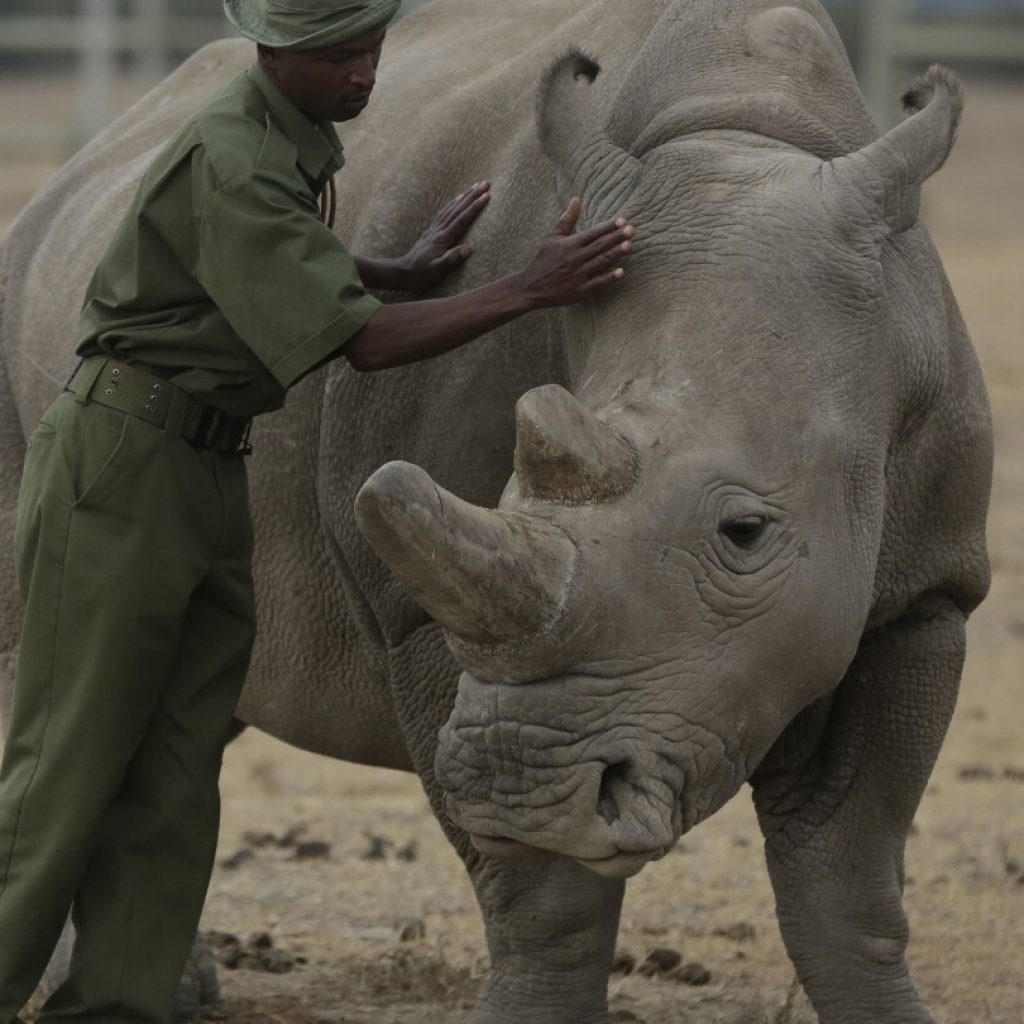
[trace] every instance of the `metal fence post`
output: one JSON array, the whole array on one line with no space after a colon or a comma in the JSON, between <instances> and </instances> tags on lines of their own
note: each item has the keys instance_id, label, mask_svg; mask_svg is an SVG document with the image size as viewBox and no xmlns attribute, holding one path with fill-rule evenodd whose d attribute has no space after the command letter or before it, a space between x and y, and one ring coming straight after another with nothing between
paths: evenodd
<instances>
[{"instance_id":1,"label":"metal fence post","mask_svg":"<svg viewBox=\"0 0 1024 1024\"><path fill-rule=\"evenodd\" d=\"M135 16L139 31L137 39L138 51L138 67L146 87L150 87L163 79L168 70L167 49L167 40L169 24L167 0L135 0Z\"/></svg>"},{"instance_id":2,"label":"metal fence post","mask_svg":"<svg viewBox=\"0 0 1024 1024\"><path fill-rule=\"evenodd\" d=\"M864 0L862 11L861 38L861 64L862 86L866 103L879 129L883 131L892 123L894 78L891 39L894 19L901 13L899 9L902 5L893 0Z\"/></svg>"},{"instance_id":3,"label":"metal fence post","mask_svg":"<svg viewBox=\"0 0 1024 1024\"><path fill-rule=\"evenodd\" d=\"M907 59L901 44L908 27L915 23L916 13L914 0L864 0L861 31L862 53L862 86L867 104L879 128L884 131L897 121L899 113L897 91L903 85L902 77Z\"/></svg>"},{"instance_id":4,"label":"metal fence post","mask_svg":"<svg viewBox=\"0 0 1024 1024\"><path fill-rule=\"evenodd\" d=\"M117 43L117 21L114 0L82 0L80 11L79 56L80 97L78 123L72 141L76 147L84 144L100 132L112 118L115 50Z\"/></svg>"}]
</instances>

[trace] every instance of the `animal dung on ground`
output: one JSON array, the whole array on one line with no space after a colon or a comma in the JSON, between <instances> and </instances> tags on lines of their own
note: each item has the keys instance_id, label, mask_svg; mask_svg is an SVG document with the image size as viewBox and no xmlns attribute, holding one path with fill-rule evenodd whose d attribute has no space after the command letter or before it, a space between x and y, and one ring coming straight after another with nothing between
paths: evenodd
<instances>
[{"instance_id":1,"label":"animal dung on ground","mask_svg":"<svg viewBox=\"0 0 1024 1024\"><path fill-rule=\"evenodd\" d=\"M418 844L414 838L405 845L396 850L396 858L401 861L408 862L413 862L417 860L418 854Z\"/></svg>"},{"instance_id":2,"label":"animal dung on ground","mask_svg":"<svg viewBox=\"0 0 1024 1024\"><path fill-rule=\"evenodd\" d=\"M235 870L248 861L254 859L253 851L243 848L221 861L221 867L228 870Z\"/></svg>"},{"instance_id":3,"label":"animal dung on ground","mask_svg":"<svg viewBox=\"0 0 1024 1024\"><path fill-rule=\"evenodd\" d=\"M628 976L634 973L637 967L637 961L635 956L631 953L623 951L616 954L611 966L611 974L615 975L620 974L624 976Z\"/></svg>"},{"instance_id":4,"label":"animal dung on ground","mask_svg":"<svg viewBox=\"0 0 1024 1024\"><path fill-rule=\"evenodd\" d=\"M263 848L277 843L277 838L272 832L245 831L243 834L243 842L250 847Z\"/></svg>"},{"instance_id":5,"label":"animal dung on ground","mask_svg":"<svg viewBox=\"0 0 1024 1024\"><path fill-rule=\"evenodd\" d=\"M678 966L682 960L681 954L677 951L667 947L657 947L650 952L638 970L639 974L646 977L664 976Z\"/></svg>"},{"instance_id":6,"label":"animal dung on ground","mask_svg":"<svg viewBox=\"0 0 1024 1024\"><path fill-rule=\"evenodd\" d=\"M425 924L422 919L415 917L408 917L400 919L397 923L397 930L399 942L408 942L421 940L425 938L426 932Z\"/></svg>"},{"instance_id":7,"label":"animal dung on ground","mask_svg":"<svg viewBox=\"0 0 1024 1024\"><path fill-rule=\"evenodd\" d=\"M246 846L230 857L221 862L223 867L231 869L236 867L255 856L253 849L266 850L274 848L293 850L293 860L327 859L330 855L332 847L330 843L316 839L303 840L300 838L308 832L308 826L300 824L291 827L279 837L274 832L249 830L243 833L243 840Z\"/></svg>"},{"instance_id":8,"label":"animal dung on ground","mask_svg":"<svg viewBox=\"0 0 1024 1024\"><path fill-rule=\"evenodd\" d=\"M364 832L364 836L367 840L368 846L367 850L360 855L362 860L385 860L388 849L394 846L393 842L388 838L368 832Z\"/></svg>"},{"instance_id":9,"label":"animal dung on ground","mask_svg":"<svg viewBox=\"0 0 1024 1024\"><path fill-rule=\"evenodd\" d=\"M308 832L308 826L300 823L289 828L277 841L277 845L282 848L289 848L295 846L300 838Z\"/></svg>"},{"instance_id":10,"label":"animal dung on ground","mask_svg":"<svg viewBox=\"0 0 1024 1024\"><path fill-rule=\"evenodd\" d=\"M216 930L211 930L203 933L203 937L209 947L214 950L218 950L225 947L240 944L239 938L234 934Z\"/></svg>"},{"instance_id":11,"label":"animal dung on ground","mask_svg":"<svg viewBox=\"0 0 1024 1024\"><path fill-rule=\"evenodd\" d=\"M704 965L697 963L689 963L670 973L670 979L680 983L695 987L707 985L711 979L711 973Z\"/></svg>"},{"instance_id":12,"label":"animal dung on ground","mask_svg":"<svg viewBox=\"0 0 1024 1024\"><path fill-rule=\"evenodd\" d=\"M293 860L329 859L331 851L331 844L324 841L316 840L311 840L296 844L294 851Z\"/></svg>"},{"instance_id":13,"label":"animal dung on ground","mask_svg":"<svg viewBox=\"0 0 1024 1024\"><path fill-rule=\"evenodd\" d=\"M212 931L204 934L207 943L213 949L217 959L222 966L230 970L248 970L267 973L287 973L293 970L295 966L306 962L305 958L292 955L282 950L275 948L273 939L268 932L258 932L253 934L243 943L236 935L224 932Z\"/></svg>"},{"instance_id":14,"label":"animal dung on ground","mask_svg":"<svg viewBox=\"0 0 1024 1024\"><path fill-rule=\"evenodd\" d=\"M732 925L714 929L713 934L740 943L754 939L756 935L754 927L747 922L739 922Z\"/></svg>"}]
</instances>

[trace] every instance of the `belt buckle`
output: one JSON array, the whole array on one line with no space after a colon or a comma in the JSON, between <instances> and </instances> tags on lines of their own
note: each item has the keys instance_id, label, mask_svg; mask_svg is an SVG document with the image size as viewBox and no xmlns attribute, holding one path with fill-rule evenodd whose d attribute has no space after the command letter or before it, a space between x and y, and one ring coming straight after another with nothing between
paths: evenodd
<instances>
[{"instance_id":1,"label":"belt buckle","mask_svg":"<svg viewBox=\"0 0 1024 1024\"><path fill-rule=\"evenodd\" d=\"M234 454L244 458L252 454L253 448L250 442L250 437L252 422L251 417L246 423L242 436L235 450Z\"/></svg>"},{"instance_id":2,"label":"belt buckle","mask_svg":"<svg viewBox=\"0 0 1024 1024\"><path fill-rule=\"evenodd\" d=\"M194 447L204 450L212 448L217 427L218 415L212 407L203 404L191 440Z\"/></svg>"}]
</instances>

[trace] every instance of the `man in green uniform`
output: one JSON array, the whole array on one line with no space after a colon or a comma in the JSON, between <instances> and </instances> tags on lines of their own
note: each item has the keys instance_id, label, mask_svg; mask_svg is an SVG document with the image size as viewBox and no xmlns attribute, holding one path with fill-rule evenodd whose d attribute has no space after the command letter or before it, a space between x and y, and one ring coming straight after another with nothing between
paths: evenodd
<instances>
[{"instance_id":1,"label":"man in green uniform","mask_svg":"<svg viewBox=\"0 0 1024 1024\"><path fill-rule=\"evenodd\" d=\"M369 101L386 28L400 0L225 0L228 16L258 47L258 61L204 106L156 156L89 287L81 317L80 366L32 436L23 478L16 542L25 615L12 714L0 777L0 1024L11 1024L37 984L71 908L77 936L69 977L47 1002L40 1021L165 1022L198 922L217 842L221 753L247 668L253 637L252 537L243 458L250 417L282 405L287 388L328 360L344 354L357 370L379 369L440 355L531 309L575 302L617 281L633 229L620 218L576 235L577 199L525 270L455 297L382 306L365 288L429 289L472 253L460 240L489 199L488 183L479 183L447 205L409 254L393 261L352 257L321 218L321 198L343 158L333 123L356 117Z\"/></svg>"}]
</instances>

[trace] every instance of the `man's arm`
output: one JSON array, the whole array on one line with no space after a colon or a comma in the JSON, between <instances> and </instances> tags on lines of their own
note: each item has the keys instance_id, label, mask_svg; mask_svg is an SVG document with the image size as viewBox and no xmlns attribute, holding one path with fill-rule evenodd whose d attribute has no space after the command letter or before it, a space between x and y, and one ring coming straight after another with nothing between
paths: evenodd
<instances>
[{"instance_id":1,"label":"man's arm","mask_svg":"<svg viewBox=\"0 0 1024 1024\"><path fill-rule=\"evenodd\" d=\"M379 370L423 360L448 352L527 312L546 307L573 304L618 281L625 272L613 264L629 252L634 229L622 218L605 222L577 235L573 233L581 211L580 199L573 199L553 236L545 240L533 261L522 271L458 296L382 306L341 350L355 369L362 371Z\"/></svg>"}]
</instances>

